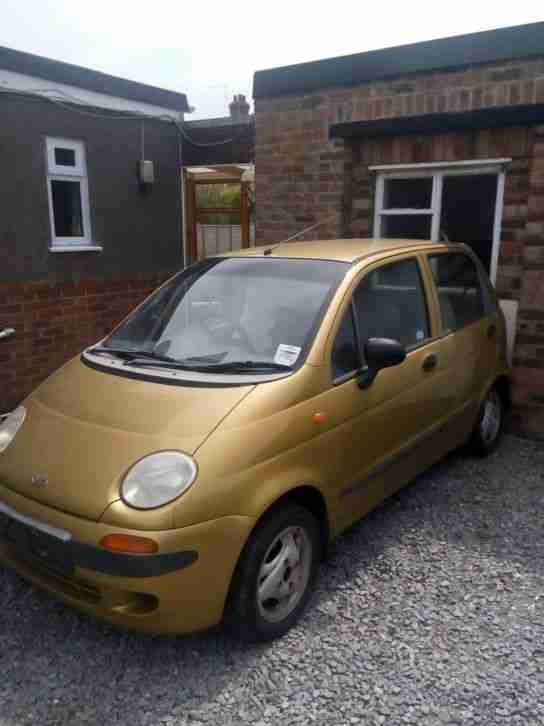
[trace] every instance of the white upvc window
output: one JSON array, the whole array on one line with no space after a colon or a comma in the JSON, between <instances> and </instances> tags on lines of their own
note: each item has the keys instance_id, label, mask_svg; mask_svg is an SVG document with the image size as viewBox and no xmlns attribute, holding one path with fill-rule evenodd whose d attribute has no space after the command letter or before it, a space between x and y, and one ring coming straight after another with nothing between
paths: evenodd
<instances>
[{"instance_id":1,"label":"white upvc window","mask_svg":"<svg viewBox=\"0 0 544 726\"><path fill-rule=\"evenodd\" d=\"M47 172L47 184L51 231L51 251L69 251L102 249L92 242L86 158L84 142L78 141L47 137L46 142Z\"/></svg>"},{"instance_id":2,"label":"white upvc window","mask_svg":"<svg viewBox=\"0 0 544 726\"><path fill-rule=\"evenodd\" d=\"M452 211L444 201L446 192L463 177L470 175L480 175L488 187L486 202L489 206L489 256L488 267L491 280L495 283L497 270L504 191L505 166L511 159L482 160L408 165L374 166L368 168L376 173L376 198L373 235L377 238L401 238L430 239L437 242L447 240L448 214L451 220ZM463 215L463 205L460 203L454 214ZM470 243L471 239L451 239Z\"/></svg>"}]
</instances>

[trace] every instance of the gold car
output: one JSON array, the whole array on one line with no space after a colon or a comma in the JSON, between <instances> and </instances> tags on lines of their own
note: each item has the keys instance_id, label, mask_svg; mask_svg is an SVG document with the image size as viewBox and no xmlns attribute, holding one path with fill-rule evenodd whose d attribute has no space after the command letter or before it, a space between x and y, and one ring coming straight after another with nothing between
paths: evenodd
<instances>
[{"instance_id":1,"label":"gold car","mask_svg":"<svg viewBox=\"0 0 544 726\"><path fill-rule=\"evenodd\" d=\"M282 244L206 259L184 270L162 286L105 338L62 367L0 423L0 560L77 608L121 626L153 632L191 632L226 621L245 639L268 639L282 634L294 624L307 603L329 541L427 467L468 440L483 455L496 446L509 397L504 320L488 278L473 253L462 245L400 240L341 240Z\"/></svg>"}]
</instances>

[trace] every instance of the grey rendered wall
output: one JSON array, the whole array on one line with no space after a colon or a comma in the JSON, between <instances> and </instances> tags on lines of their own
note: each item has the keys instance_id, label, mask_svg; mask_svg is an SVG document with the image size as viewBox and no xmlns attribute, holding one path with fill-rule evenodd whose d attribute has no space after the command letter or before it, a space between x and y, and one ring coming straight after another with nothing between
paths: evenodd
<instances>
[{"instance_id":1,"label":"grey rendered wall","mask_svg":"<svg viewBox=\"0 0 544 726\"><path fill-rule=\"evenodd\" d=\"M136 120L116 120L85 115L64 109L46 101L26 99L0 94L0 280L52 280L109 278L119 274L156 273L178 269L182 266L180 183L178 171L178 136L173 124L145 121L145 157L155 162L156 183L148 193L142 192L137 181L136 166L141 154L141 122ZM51 238L46 182L45 139L48 135L84 141L86 148L93 239L104 247L103 252L49 253Z\"/></svg>"}]
</instances>

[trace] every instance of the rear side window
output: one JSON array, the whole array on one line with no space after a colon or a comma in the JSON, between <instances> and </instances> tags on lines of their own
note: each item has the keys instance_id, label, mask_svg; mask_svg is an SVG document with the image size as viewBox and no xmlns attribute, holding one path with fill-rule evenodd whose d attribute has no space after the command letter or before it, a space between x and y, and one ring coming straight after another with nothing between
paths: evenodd
<instances>
[{"instance_id":1,"label":"rear side window","mask_svg":"<svg viewBox=\"0 0 544 726\"><path fill-rule=\"evenodd\" d=\"M354 297L358 328L363 346L368 338L390 338L398 341L407 348L416 347L430 337L430 329L425 294L417 260L413 258L385 265L370 272L362 281L356 291Z\"/></svg>"},{"instance_id":2,"label":"rear side window","mask_svg":"<svg viewBox=\"0 0 544 726\"><path fill-rule=\"evenodd\" d=\"M461 253L446 254L429 256L429 262L437 289L444 332L450 332L469 325L485 316L486 305L479 274L473 259Z\"/></svg>"}]
</instances>

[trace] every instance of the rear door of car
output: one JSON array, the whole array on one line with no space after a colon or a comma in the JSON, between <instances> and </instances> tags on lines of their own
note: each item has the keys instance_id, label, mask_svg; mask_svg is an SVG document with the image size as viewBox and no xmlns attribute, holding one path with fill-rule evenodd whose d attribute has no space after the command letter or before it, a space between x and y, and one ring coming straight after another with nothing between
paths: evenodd
<instances>
[{"instance_id":1,"label":"rear door of car","mask_svg":"<svg viewBox=\"0 0 544 726\"><path fill-rule=\"evenodd\" d=\"M450 360L439 334L435 294L423 255L410 254L378 262L361 272L343 302L330 337L331 387L327 395L334 412L334 427L329 433L330 469L334 473L337 498L337 521L339 530L361 516L378 502L441 456L444 449L439 437L439 429L452 412L454 393L449 381ZM364 368L364 343L372 336L400 340L407 350L406 360L398 366L381 371L368 388L360 389L358 377Z\"/></svg>"},{"instance_id":2,"label":"rear door of car","mask_svg":"<svg viewBox=\"0 0 544 726\"><path fill-rule=\"evenodd\" d=\"M460 437L468 435L474 423L481 397L497 369L501 351L504 346L504 331L500 312L496 300L487 285L479 266L468 252L458 251L439 251L428 255L429 270L434 281L440 315L440 334L445 348L449 349L452 379L455 383L456 396L454 410L454 420Z\"/></svg>"}]
</instances>

